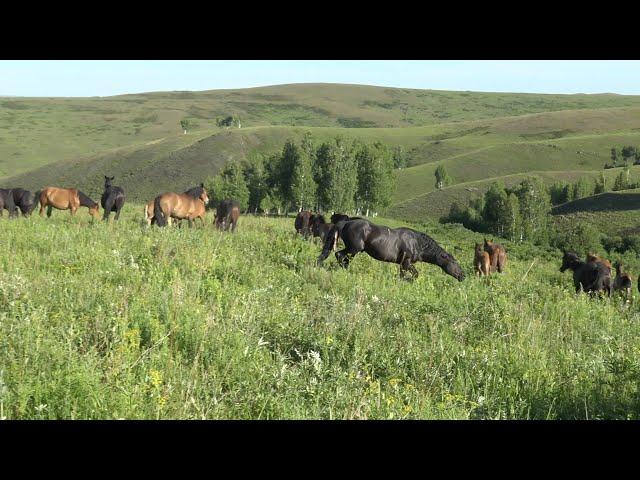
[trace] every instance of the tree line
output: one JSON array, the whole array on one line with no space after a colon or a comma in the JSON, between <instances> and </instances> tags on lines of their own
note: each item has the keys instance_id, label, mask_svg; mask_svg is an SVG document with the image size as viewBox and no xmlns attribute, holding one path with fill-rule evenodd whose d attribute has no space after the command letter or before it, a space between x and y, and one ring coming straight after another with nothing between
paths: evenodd
<instances>
[{"instance_id":1,"label":"tree line","mask_svg":"<svg viewBox=\"0 0 640 480\"><path fill-rule=\"evenodd\" d=\"M623 146L619 151L616 147L612 147L610 153L610 157L613 163L606 163L604 166L605 169L620 167L628 167L633 159L633 164L636 165L640 164L640 151L637 147L631 146ZM619 160L623 161L619 164Z\"/></svg>"},{"instance_id":2,"label":"tree line","mask_svg":"<svg viewBox=\"0 0 640 480\"><path fill-rule=\"evenodd\" d=\"M317 142L308 131L299 143L291 139L286 141L281 151L267 156L255 153L240 162L231 161L226 164L219 174L206 180L206 186L213 204L230 197L237 199L243 210L251 212L276 212L280 214L305 209L326 212L335 211L368 215L388 206L395 187L394 167L405 164L402 150L389 148L380 142L369 144L356 140L348 140L339 136L329 141Z\"/></svg>"}]
</instances>

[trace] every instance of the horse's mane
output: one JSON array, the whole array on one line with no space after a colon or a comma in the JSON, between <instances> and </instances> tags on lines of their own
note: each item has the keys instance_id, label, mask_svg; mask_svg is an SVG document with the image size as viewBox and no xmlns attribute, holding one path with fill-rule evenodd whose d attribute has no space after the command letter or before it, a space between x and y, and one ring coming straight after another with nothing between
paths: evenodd
<instances>
[{"instance_id":1,"label":"horse's mane","mask_svg":"<svg viewBox=\"0 0 640 480\"><path fill-rule=\"evenodd\" d=\"M424 233L413 230L417 235L419 241L419 245L422 252L434 257L442 253L447 253L435 240L428 235Z\"/></svg>"},{"instance_id":2,"label":"horse's mane","mask_svg":"<svg viewBox=\"0 0 640 480\"><path fill-rule=\"evenodd\" d=\"M78 194L81 207L82 206L90 208L94 207L94 206L98 204L92 200L85 194L82 191L78 190Z\"/></svg>"},{"instance_id":3,"label":"horse's mane","mask_svg":"<svg viewBox=\"0 0 640 480\"><path fill-rule=\"evenodd\" d=\"M200 186L196 186L191 188L184 192L184 194L191 196L196 199L198 199L202 194L204 190L204 188Z\"/></svg>"}]
</instances>

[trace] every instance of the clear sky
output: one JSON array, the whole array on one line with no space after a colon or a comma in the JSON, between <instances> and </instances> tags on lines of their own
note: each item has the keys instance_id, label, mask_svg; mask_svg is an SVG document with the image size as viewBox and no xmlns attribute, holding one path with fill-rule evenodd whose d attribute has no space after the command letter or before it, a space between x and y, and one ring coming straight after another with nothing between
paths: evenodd
<instances>
[{"instance_id":1,"label":"clear sky","mask_svg":"<svg viewBox=\"0 0 640 480\"><path fill-rule=\"evenodd\" d=\"M0 96L104 96L155 91L226 89L293 83L323 82L361 84L423 89L547 93L601 93L640 94L640 61L494 61L459 61L354 61L350 60L328 61L251 61L245 60L227 61L103 61L14 61L0 60Z\"/></svg>"}]
</instances>

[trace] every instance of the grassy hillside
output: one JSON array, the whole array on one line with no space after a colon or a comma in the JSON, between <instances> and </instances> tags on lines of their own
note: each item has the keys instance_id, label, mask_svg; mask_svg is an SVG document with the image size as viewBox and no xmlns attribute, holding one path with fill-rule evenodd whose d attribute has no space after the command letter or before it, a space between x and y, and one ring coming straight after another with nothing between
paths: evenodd
<instances>
[{"instance_id":1,"label":"grassy hillside","mask_svg":"<svg viewBox=\"0 0 640 480\"><path fill-rule=\"evenodd\" d=\"M46 418L175 418L183 419L252 418L384 419L388 418L636 419L640 410L640 321L635 284L634 301L629 308L616 299L597 301L574 295L570 274L558 272L560 252L504 242L510 255L506 273L483 281L471 276L473 243L482 237L458 227L430 223L420 226L457 257L469 276L460 284L433 265L418 264L419 278L414 284L399 280L397 266L378 262L364 254L355 257L348 271L341 271L331 257L323 268L313 266L320 247L293 234L293 220L241 217L237 235L216 233L208 222L205 228L146 229L140 226L142 205L127 204L120 223L92 222L84 209L73 219L65 212L54 212L53 218L2 220L2 241L11 246L12 254L0 256L0 323L7 334L0 337L0 415L9 419ZM631 272L640 272L638 259L628 258ZM398 222L378 220L394 227Z\"/></svg>"},{"instance_id":2,"label":"grassy hillside","mask_svg":"<svg viewBox=\"0 0 640 480\"><path fill-rule=\"evenodd\" d=\"M640 230L640 189L615 192L609 192L580 199L557 206L552 211L555 223L561 225L574 225L578 222L583 222L592 225L600 232L609 236L632 233L637 235ZM639 170L635 170L637 179Z\"/></svg>"},{"instance_id":3,"label":"grassy hillside","mask_svg":"<svg viewBox=\"0 0 640 480\"><path fill-rule=\"evenodd\" d=\"M458 183L440 190L431 189L426 193L397 202L387 211L395 217L411 221L419 221L425 218L439 219L449 213L451 205L456 202L462 207L467 206L470 200L483 196L494 182L499 181L508 187L512 187L528 177L539 177L545 184L550 185L559 181L575 182L580 178L588 178L594 181L600 176L602 170L580 170L558 171L548 170L550 171L530 171L526 173L498 176L475 181ZM560 208L582 210L590 204L591 200L583 199L565 204ZM603 170L609 186L613 185L622 168ZM632 166L630 169L629 180L633 182L640 182L640 166ZM600 210L611 210L607 205L596 202ZM621 193L611 192L607 194L616 197L625 198ZM554 209L553 213L562 214L568 213L560 209ZM402 185L398 190L399 193L410 188ZM613 210L620 210L620 202L616 202L616 206ZM600 198L596 196L588 199Z\"/></svg>"},{"instance_id":4,"label":"grassy hillside","mask_svg":"<svg viewBox=\"0 0 640 480\"><path fill-rule=\"evenodd\" d=\"M47 184L77 186L94 196L100 194L103 174L114 175L132 200L143 201L161 191L182 189L216 173L226 161L241 159L256 152L269 153L280 148L287 138L299 138L309 129L318 141L339 135L405 147L410 167L398 172L398 188L386 215L419 220L447 212L454 198L466 199L475 187L482 191L488 179L503 178L507 184L532 171L549 179L557 175L573 179L581 175L592 176L608 161L611 146L640 145L640 97L611 95L552 95L433 91L336 84L299 84L248 89L195 92L163 92L100 98L5 98L0 101L0 185L37 189ZM455 182L451 190L435 191L434 171L438 164L444 164ZM242 118L242 128L222 129L215 126L215 120L230 113ZM187 117L194 127L184 136L178 122Z\"/></svg>"}]
</instances>

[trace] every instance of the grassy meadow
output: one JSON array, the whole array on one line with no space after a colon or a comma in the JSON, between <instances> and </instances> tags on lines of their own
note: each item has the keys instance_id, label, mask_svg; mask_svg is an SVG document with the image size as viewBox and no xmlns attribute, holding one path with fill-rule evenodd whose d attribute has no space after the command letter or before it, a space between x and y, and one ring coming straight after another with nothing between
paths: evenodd
<instances>
[{"instance_id":1,"label":"grassy meadow","mask_svg":"<svg viewBox=\"0 0 640 480\"><path fill-rule=\"evenodd\" d=\"M545 419L638 419L640 408L640 315L637 286L630 306L618 299L594 300L575 295L570 273L559 273L559 251L504 242L509 254L507 273L480 280L472 274L473 244L483 238L457 225L440 225L431 220L415 227L430 234L460 262L468 276L460 283L431 264L416 264L421 276L412 284L398 279L398 266L378 262L364 254L357 255L346 272L338 267L332 255L320 269L314 265L321 246L294 235L293 219L242 216L235 235L214 231L209 217L205 228L147 228L141 225L142 205L127 204L119 223L93 221L82 207L75 218L55 210L52 218L2 219L0 270L0 417L10 419ZM640 264L635 257L624 258L633 274L640 273ZM398 226L398 221L377 218L376 223Z\"/></svg>"}]
</instances>

